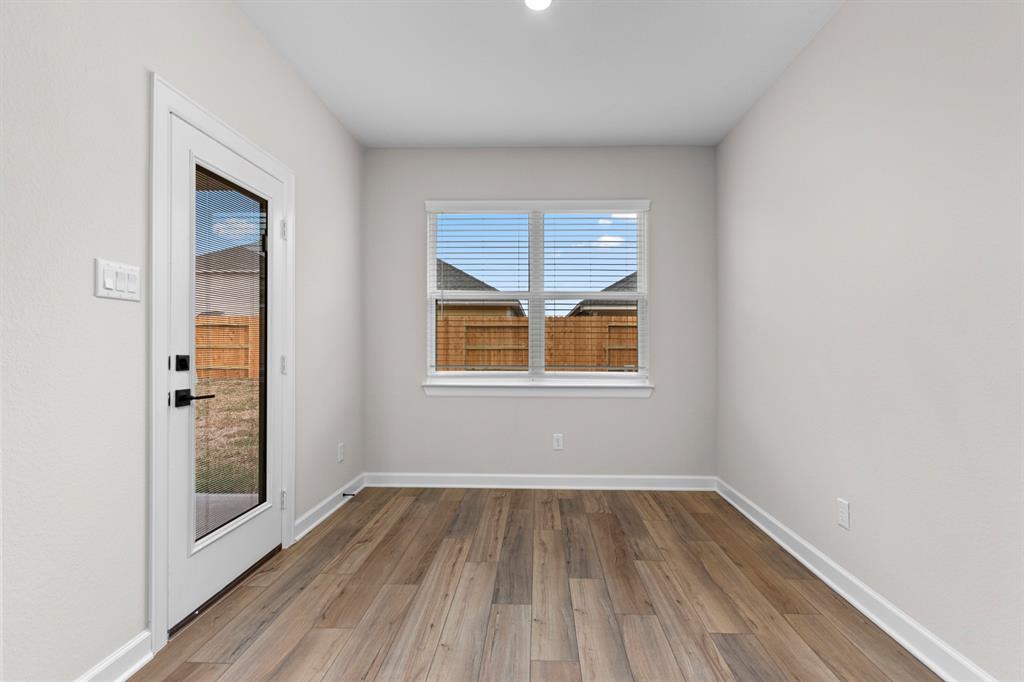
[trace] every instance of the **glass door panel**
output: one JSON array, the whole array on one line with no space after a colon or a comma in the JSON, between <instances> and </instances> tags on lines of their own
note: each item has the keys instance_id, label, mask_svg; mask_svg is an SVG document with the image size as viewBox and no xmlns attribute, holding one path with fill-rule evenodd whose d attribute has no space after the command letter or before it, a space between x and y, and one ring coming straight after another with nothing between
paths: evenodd
<instances>
[{"instance_id":1,"label":"glass door panel","mask_svg":"<svg viewBox=\"0 0 1024 682\"><path fill-rule=\"evenodd\" d=\"M195 541L205 536L266 501L267 492L266 449L266 321L267 273L264 247L268 212L267 201L198 164L195 169L194 274L194 477Z\"/></svg>"}]
</instances>

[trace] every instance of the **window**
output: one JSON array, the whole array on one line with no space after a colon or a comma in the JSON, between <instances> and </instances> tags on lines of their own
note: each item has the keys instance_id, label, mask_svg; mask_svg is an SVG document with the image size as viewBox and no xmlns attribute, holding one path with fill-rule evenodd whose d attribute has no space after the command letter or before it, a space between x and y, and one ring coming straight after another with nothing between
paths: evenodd
<instances>
[{"instance_id":1,"label":"window","mask_svg":"<svg viewBox=\"0 0 1024 682\"><path fill-rule=\"evenodd\" d=\"M428 224L428 376L425 387L494 388L551 388L568 395L564 389L641 388L649 394L647 366L647 305L646 232L649 201L548 202L427 202Z\"/></svg>"}]
</instances>

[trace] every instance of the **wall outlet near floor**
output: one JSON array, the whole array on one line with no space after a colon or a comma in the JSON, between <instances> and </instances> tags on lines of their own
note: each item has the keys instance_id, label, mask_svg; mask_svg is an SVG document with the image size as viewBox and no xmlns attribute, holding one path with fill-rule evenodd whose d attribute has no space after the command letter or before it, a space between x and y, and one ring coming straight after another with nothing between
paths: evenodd
<instances>
[{"instance_id":1,"label":"wall outlet near floor","mask_svg":"<svg viewBox=\"0 0 1024 682\"><path fill-rule=\"evenodd\" d=\"M339 463L343 462L345 458L345 445L343 442L339 442L337 446L337 456L336 454L337 462Z\"/></svg>"},{"instance_id":2,"label":"wall outlet near floor","mask_svg":"<svg viewBox=\"0 0 1024 682\"><path fill-rule=\"evenodd\" d=\"M837 498L837 522L839 526L847 530L850 530L850 506L848 501L842 498Z\"/></svg>"},{"instance_id":3,"label":"wall outlet near floor","mask_svg":"<svg viewBox=\"0 0 1024 682\"><path fill-rule=\"evenodd\" d=\"M554 433L552 436L552 450L564 450L564 441L563 434L559 433Z\"/></svg>"}]
</instances>

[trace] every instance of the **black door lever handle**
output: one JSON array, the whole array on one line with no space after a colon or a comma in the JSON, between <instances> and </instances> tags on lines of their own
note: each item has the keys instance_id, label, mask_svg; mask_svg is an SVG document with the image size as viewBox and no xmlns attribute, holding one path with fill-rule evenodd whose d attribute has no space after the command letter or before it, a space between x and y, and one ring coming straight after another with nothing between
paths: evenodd
<instances>
[{"instance_id":1,"label":"black door lever handle","mask_svg":"<svg viewBox=\"0 0 1024 682\"><path fill-rule=\"evenodd\" d=\"M174 407L183 407L187 406L192 402L198 400L203 400L215 398L215 394L195 396L191 394L191 389L185 388L187 389L179 389L174 391Z\"/></svg>"}]
</instances>

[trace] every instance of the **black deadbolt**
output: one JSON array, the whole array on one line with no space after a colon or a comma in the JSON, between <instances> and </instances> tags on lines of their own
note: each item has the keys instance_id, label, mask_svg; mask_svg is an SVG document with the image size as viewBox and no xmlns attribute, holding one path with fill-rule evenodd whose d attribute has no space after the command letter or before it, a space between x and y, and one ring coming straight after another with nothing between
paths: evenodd
<instances>
[{"instance_id":1,"label":"black deadbolt","mask_svg":"<svg viewBox=\"0 0 1024 682\"><path fill-rule=\"evenodd\" d=\"M190 355L175 355L175 371L188 371L190 368Z\"/></svg>"}]
</instances>

